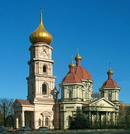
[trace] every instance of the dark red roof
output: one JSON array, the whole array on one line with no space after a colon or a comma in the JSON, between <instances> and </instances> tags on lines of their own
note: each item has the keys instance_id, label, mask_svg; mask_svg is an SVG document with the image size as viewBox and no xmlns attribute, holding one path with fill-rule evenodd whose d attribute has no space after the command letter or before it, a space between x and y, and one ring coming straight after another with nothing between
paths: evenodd
<instances>
[{"instance_id":1,"label":"dark red roof","mask_svg":"<svg viewBox=\"0 0 130 134\"><path fill-rule=\"evenodd\" d=\"M108 80L104 82L101 88L120 88L117 84L113 79L108 79Z\"/></svg>"},{"instance_id":2,"label":"dark red roof","mask_svg":"<svg viewBox=\"0 0 130 134\"><path fill-rule=\"evenodd\" d=\"M92 78L90 74L87 70L80 66L78 66L75 68L75 72L76 76L80 79L83 79L92 80Z\"/></svg>"},{"instance_id":3,"label":"dark red roof","mask_svg":"<svg viewBox=\"0 0 130 134\"><path fill-rule=\"evenodd\" d=\"M69 71L65 77L62 82L65 83L81 83L81 80L74 74L76 73L70 72Z\"/></svg>"},{"instance_id":4,"label":"dark red roof","mask_svg":"<svg viewBox=\"0 0 130 134\"><path fill-rule=\"evenodd\" d=\"M108 72L107 71L108 76L108 80L104 82L101 88L120 88L117 84L112 78L113 72L110 68Z\"/></svg>"},{"instance_id":5,"label":"dark red roof","mask_svg":"<svg viewBox=\"0 0 130 134\"><path fill-rule=\"evenodd\" d=\"M88 80L92 80L92 78L89 72L85 69L80 66L77 66L73 67L74 71L72 73L70 70L64 78L62 82L63 83L81 83L81 80L84 79Z\"/></svg>"}]
</instances>

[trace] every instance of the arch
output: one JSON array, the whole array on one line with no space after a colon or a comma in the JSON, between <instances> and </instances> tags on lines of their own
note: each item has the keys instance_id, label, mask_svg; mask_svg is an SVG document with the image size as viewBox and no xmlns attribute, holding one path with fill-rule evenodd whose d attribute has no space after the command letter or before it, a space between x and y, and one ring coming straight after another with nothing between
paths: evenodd
<instances>
[{"instance_id":1,"label":"arch","mask_svg":"<svg viewBox=\"0 0 130 134\"><path fill-rule=\"evenodd\" d=\"M49 118L47 116L45 119L45 126L48 126L49 124Z\"/></svg>"},{"instance_id":2,"label":"arch","mask_svg":"<svg viewBox=\"0 0 130 134\"><path fill-rule=\"evenodd\" d=\"M45 95L47 94L47 85L44 83L42 86L42 94Z\"/></svg>"},{"instance_id":3,"label":"arch","mask_svg":"<svg viewBox=\"0 0 130 134\"><path fill-rule=\"evenodd\" d=\"M43 72L46 73L47 71L47 66L45 65L43 65Z\"/></svg>"}]
</instances>

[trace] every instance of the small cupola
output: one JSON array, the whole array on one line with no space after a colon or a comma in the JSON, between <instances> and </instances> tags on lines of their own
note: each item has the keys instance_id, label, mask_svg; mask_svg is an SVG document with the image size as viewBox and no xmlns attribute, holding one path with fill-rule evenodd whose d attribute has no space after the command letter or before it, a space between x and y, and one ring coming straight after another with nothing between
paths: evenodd
<instances>
[{"instance_id":1,"label":"small cupola","mask_svg":"<svg viewBox=\"0 0 130 134\"><path fill-rule=\"evenodd\" d=\"M74 72L74 70L75 64L72 62L69 64L70 72Z\"/></svg>"},{"instance_id":2,"label":"small cupola","mask_svg":"<svg viewBox=\"0 0 130 134\"><path fill-rule=\"evenodd\" d=\"M79 62L83 59L82 58L78 53L75 58L76 62L76 66L80 66L81 63Z\"/></svg>"},{"instance_id":3,"label":"small cupola","mask_svg":"<svg viewBox=\"0 0 130 134\"><path fill-rule=\"evenodd\" d=\"M110 68L107 73L108 75L108 79L112 79L112 76L114 73Z\"/></svg>"}]
</instances>

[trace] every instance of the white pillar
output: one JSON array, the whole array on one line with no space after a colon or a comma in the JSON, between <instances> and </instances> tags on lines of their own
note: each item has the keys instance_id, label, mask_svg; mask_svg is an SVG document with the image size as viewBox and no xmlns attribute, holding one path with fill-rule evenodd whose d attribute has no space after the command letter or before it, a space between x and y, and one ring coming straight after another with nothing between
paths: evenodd
<instances>
[{"instance_id":1,"label":"white pillar","mask_svg":"<svg viewBox=\"0 0 130 134\"><path fill-rule=\"evenodd\" d=\"M24 111L22 111L21 116L21 124L23 128L25 125L25 118Z\"/></svg>"},{"instance_id":2,"label":"white pillar","mask_svg":"<svg viewBox=\"0 0 130 134\"><path fill-rule=\"evenodd\" d=\"M53 122L53 114L50 118L50 129L54 129Z\"/></svg>"},{"instance_id":3,"label":"white pillar","mask_svg":"<svg viewBox=\"0 0 130 134\"><path fill-rule=\"evenodd\" d=\"M115 125L115 111L113 114L113 121Z\"/></svg>"},{"instance_id":4,"label":"white pillar","mask_svg":"<svg viewBox=\"0 0 130 134\"><path fill-rule=\"evenodd\" d=\"M19 127L19 120L17 116L16 118L16 129L20 128Z\"/></svg>"},{"instance_id":5,"label":"white pillar","mask_svg":"<svg viewBox=\"0 0 130 134\"><path fill-rule=\"evenodd\" d=\"M108 112L106 112L106 125L108 125Z\"/></svg>"},{"instance_id":6,"label":"white pillar","mask_svg":"<svg viewBox=\"0 0 130 134\"><path fill-rule=\"evenodd\" d=\"M34 111L34 129L38 129L38 124L37 113L38 112Z\"/></svg>"},{"instance_id":7,"label":"white pillar","mask_svg":"<svg viewBox=\"0 0 130 134\"><path fill-rule=\"evenodd\" d=\"M45 116L43 116L43 126L45 126Z\"/></svg>"}]
</instances>

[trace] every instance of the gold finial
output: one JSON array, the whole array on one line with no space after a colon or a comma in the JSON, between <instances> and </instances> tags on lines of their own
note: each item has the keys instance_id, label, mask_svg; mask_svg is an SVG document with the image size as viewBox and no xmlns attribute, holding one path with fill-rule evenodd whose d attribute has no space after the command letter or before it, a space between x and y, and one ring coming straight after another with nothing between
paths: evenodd
<instances>
[{"instance_id":1,"label":"gold finial","mask_svg":"<svg viewBox=\"0 0 130 134\"><path fill-rule=\"evenodd\" d=\"M75 58L75 60L82 60L82 58L79 53L79 48L77 48L77 54Z\"/></svg>"},{"instance_id":2,"label":"gold finial","mask_svg":"<svg viewBox=\"0 0 130 134\"><path fill-rule=\"evenodd\" d=\"M82 58L78 53L75 58L75 60L82 60Z\"/></svg>"},{"instance_id":3,"label":"gold finial","mask_svg":"<svg viewBox=\"0 0 130 134\"><path fill-rule=\"evenodd\" d=\"M44 27L43 23L42 22L42 9L40 9L40 23L38 27L30 36L30 42L34 44L40 42L41 42L45 43L49 45L52 41L52 36L49 32L48 33Z\"/></svg>"},{"instance_id":4,"label":"gold finial","mask_svg":"<svg viewBox=\"0 0 130 134\"><path fill-rule=\"evenodd\" d=\"M107 73L109 76L109 74L113 74L115 73L111 70L113 69L109 69Z\"/></svg>"},{"instance_id":5,"label":"gold finial","mask_svg":"<svg viewBox=\"0 0 130 134\"><path fill-rule=\"evenodd\" d=\"M40 8L40 23L42 23L42 8Z\"/></svg>"},{"instance_id":6,"label":"gold finial","mask_svg":"<svg viewBox=\"0 0 130 134\"><path fill-rule=\"evenodd\" d=\"M71 61L69 65L69 68L72 67L76 66L75 65L73 62L73 56L71 56Z\"/></svg>"},{"instance_id":7,"label":"gold finial","mask_svg":"<svg viewBox=\"0 0 130 134\"><path fill-rule=\"evenodd\" d=\"M75 65L72 61L69 65L69 68L72 67L76 66Z\"/></svg>"},{"instance_id":8,"label":"gold finial","mask_svg":"<svg viewBox=\"0 0 130 134\"><path fill-rule=\"evenodd\" d=\"M114 73L111 68L111 62L109 62L109 69L107 73L109 76L109 74L113 74Z\"/></svg>"}]
</instances>

